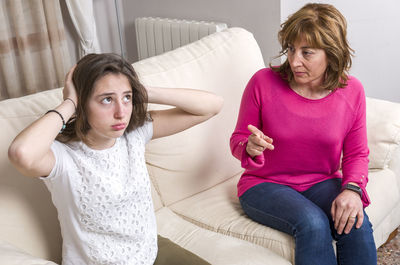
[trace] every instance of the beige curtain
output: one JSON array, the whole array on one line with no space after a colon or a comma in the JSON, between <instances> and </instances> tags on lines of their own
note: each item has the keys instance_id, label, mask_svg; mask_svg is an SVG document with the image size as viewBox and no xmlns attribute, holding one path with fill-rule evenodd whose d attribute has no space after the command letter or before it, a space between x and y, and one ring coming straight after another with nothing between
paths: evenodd
<instances>
[{"instance_id":1,"label":"beige curtain","mask_svg":"<svg viewBox=\"0 0 400 265\"><path fill-rule=\"evenodd\" d=\"M20 96L63 86L64 77L70 66L71 66L59 1L57 0L0 0L0 100Z\"/></svg>"},{"instance_id":2,"label":"beige curtain","mask_svg":"<svg viewBox=\"0 0 400 265\"><path fill-rule=\"evenodd\" d=\"M91 53L100 53L100 47L97 35L96 26L93 7L93 0L65 0L69 13L77 33L79 37L80 42L79 49L79 58L81 58L85 55Z\"/></svg>"}]
</instances>

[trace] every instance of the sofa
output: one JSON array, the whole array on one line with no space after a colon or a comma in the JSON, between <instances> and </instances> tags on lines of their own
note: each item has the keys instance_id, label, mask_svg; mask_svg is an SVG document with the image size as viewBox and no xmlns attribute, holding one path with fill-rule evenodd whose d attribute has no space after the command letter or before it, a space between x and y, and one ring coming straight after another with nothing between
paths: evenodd
<instances>
[{"instance_id":1,"label":"sofa","mask_svg":"<svg viewBox=\"0 0 400 265\"><path fill-rule=\"evenodd\" d=\"M166 87L187 87L211 91L224 97L224 107L220 113L208 121L175 135L150 141L146 147L146 160L152 184L153 198L159 233L207 260L212 264L223 265L269 264L274 265L294 264L294 241L291 236L252 221L242 211L236 193L236 185L243 171L238 160L231 155L229 147L229 138L234 129L243 90L250 77L259 69L265 67L261 52L252 34L242 28L231 28L206 37L198 41L164 54L137 62L133 64L142 82L146 85ZM1 142L0 140L0 264L12 265L17 264L60 264L62 240L56 210L52 204L50 194L41 180L22 176L12 167L7 157L7 149L13 138L27 125L60 103L63 91L59 88L17 98L0 101ZM400 224L400 104L367 97L367 124L370 155L368 191L372 202L366 210L372 223L377 247L381 246ZM162 109L168 106L150 105L149 109Z\"/></svg>"}]
</instances>

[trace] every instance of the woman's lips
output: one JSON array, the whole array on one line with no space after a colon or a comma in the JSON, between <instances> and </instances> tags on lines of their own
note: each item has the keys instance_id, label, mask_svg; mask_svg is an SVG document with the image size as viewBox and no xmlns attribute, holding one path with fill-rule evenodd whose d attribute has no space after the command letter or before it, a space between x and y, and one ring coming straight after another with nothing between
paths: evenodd
<instances>
[{"instance_id":1,"label":"woman's lips","mask_svg":"<svg viewBox=\"0 0 400 265\"><path fill-rule=\"evenodd\" d=\"M303 76L307 73L303 72L295 72L293 73L297 76Z\"/></svg>"},{"instance_id":2,"label":"woman's lips","mask_svg":"<svg viewBox=\"0 0 400 265\"><path fill-rule=\"evenodd\" d=\"M117 131L125 129L126 125L125 123L119 123L121 124L117 124L110 126L116 131Z\"/></svg>"}]
</instances>

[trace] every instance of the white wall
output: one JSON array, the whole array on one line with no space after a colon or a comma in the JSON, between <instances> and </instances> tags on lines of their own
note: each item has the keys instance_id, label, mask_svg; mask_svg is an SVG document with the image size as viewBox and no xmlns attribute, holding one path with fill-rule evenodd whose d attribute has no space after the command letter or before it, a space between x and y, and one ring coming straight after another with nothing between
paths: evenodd
<instances>
[{"instance_id":1,"label":"white wall","mask_svg":"<svg viewBox=\"0 0 400 265\"><path fill-rule=\"evenodd\" d=\"M125 21L126 43L128 58L132 61L136 61L138 57L137 53L134 21L136 17L146 16L161 17L195 20L213 21L227 23L229 27L243 27L253 33L260 47L266 62L269 63L269 58L277 55L279 50L279 45L276 35L279 28L280 20L280 0L254 0L246 2L242 0L142 0L122 0Z\"/></svg>"},{"instance_id":2,"label":"white wall","mask_svg":"<svg viewBox=\"0 0 400 265\"><path fill-rule=\"evenodd\" d=\"M400 1L392 0L353 0L349 1L345 0L333 0L329 1L317 1L319 2L332 4L346 17L348 24L348 38L350 45L355 51L355 56L353 59L353 66L350 73L359 79L363 84L367 96L399 102L400 102L400 84L397 78L400 74L399 66L400 60ZM281 0L281 22L287 19L288 16L310 1L303 0Z\"/></svg>"}]
</instances>

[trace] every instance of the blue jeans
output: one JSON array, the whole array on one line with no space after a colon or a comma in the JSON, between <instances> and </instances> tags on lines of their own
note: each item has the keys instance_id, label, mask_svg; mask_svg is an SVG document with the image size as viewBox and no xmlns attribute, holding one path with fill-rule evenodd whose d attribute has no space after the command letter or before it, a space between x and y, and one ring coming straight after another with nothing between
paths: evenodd
<instances>
[{"instance_id":1,"label":"blue jeans","mask_svg":"<svg viewBox=\"0 0 400 265\"><path fill-rule=\"evenodd\" d=\"M273 183L264 183L256 185L245 192L239 199L245 213L255 221L293 236L295 240L295 265L377 265L376 247L372 233L372 226L365 212L362 226L357 230L354 226L349 234L337 234L330 213L332 203L341 190L341 179L330 179L317 184L303 192L299 192L287 186ZM332 244L332 239L336 240L337 256L336 258Z\"/></svg>"}]
</instances>

